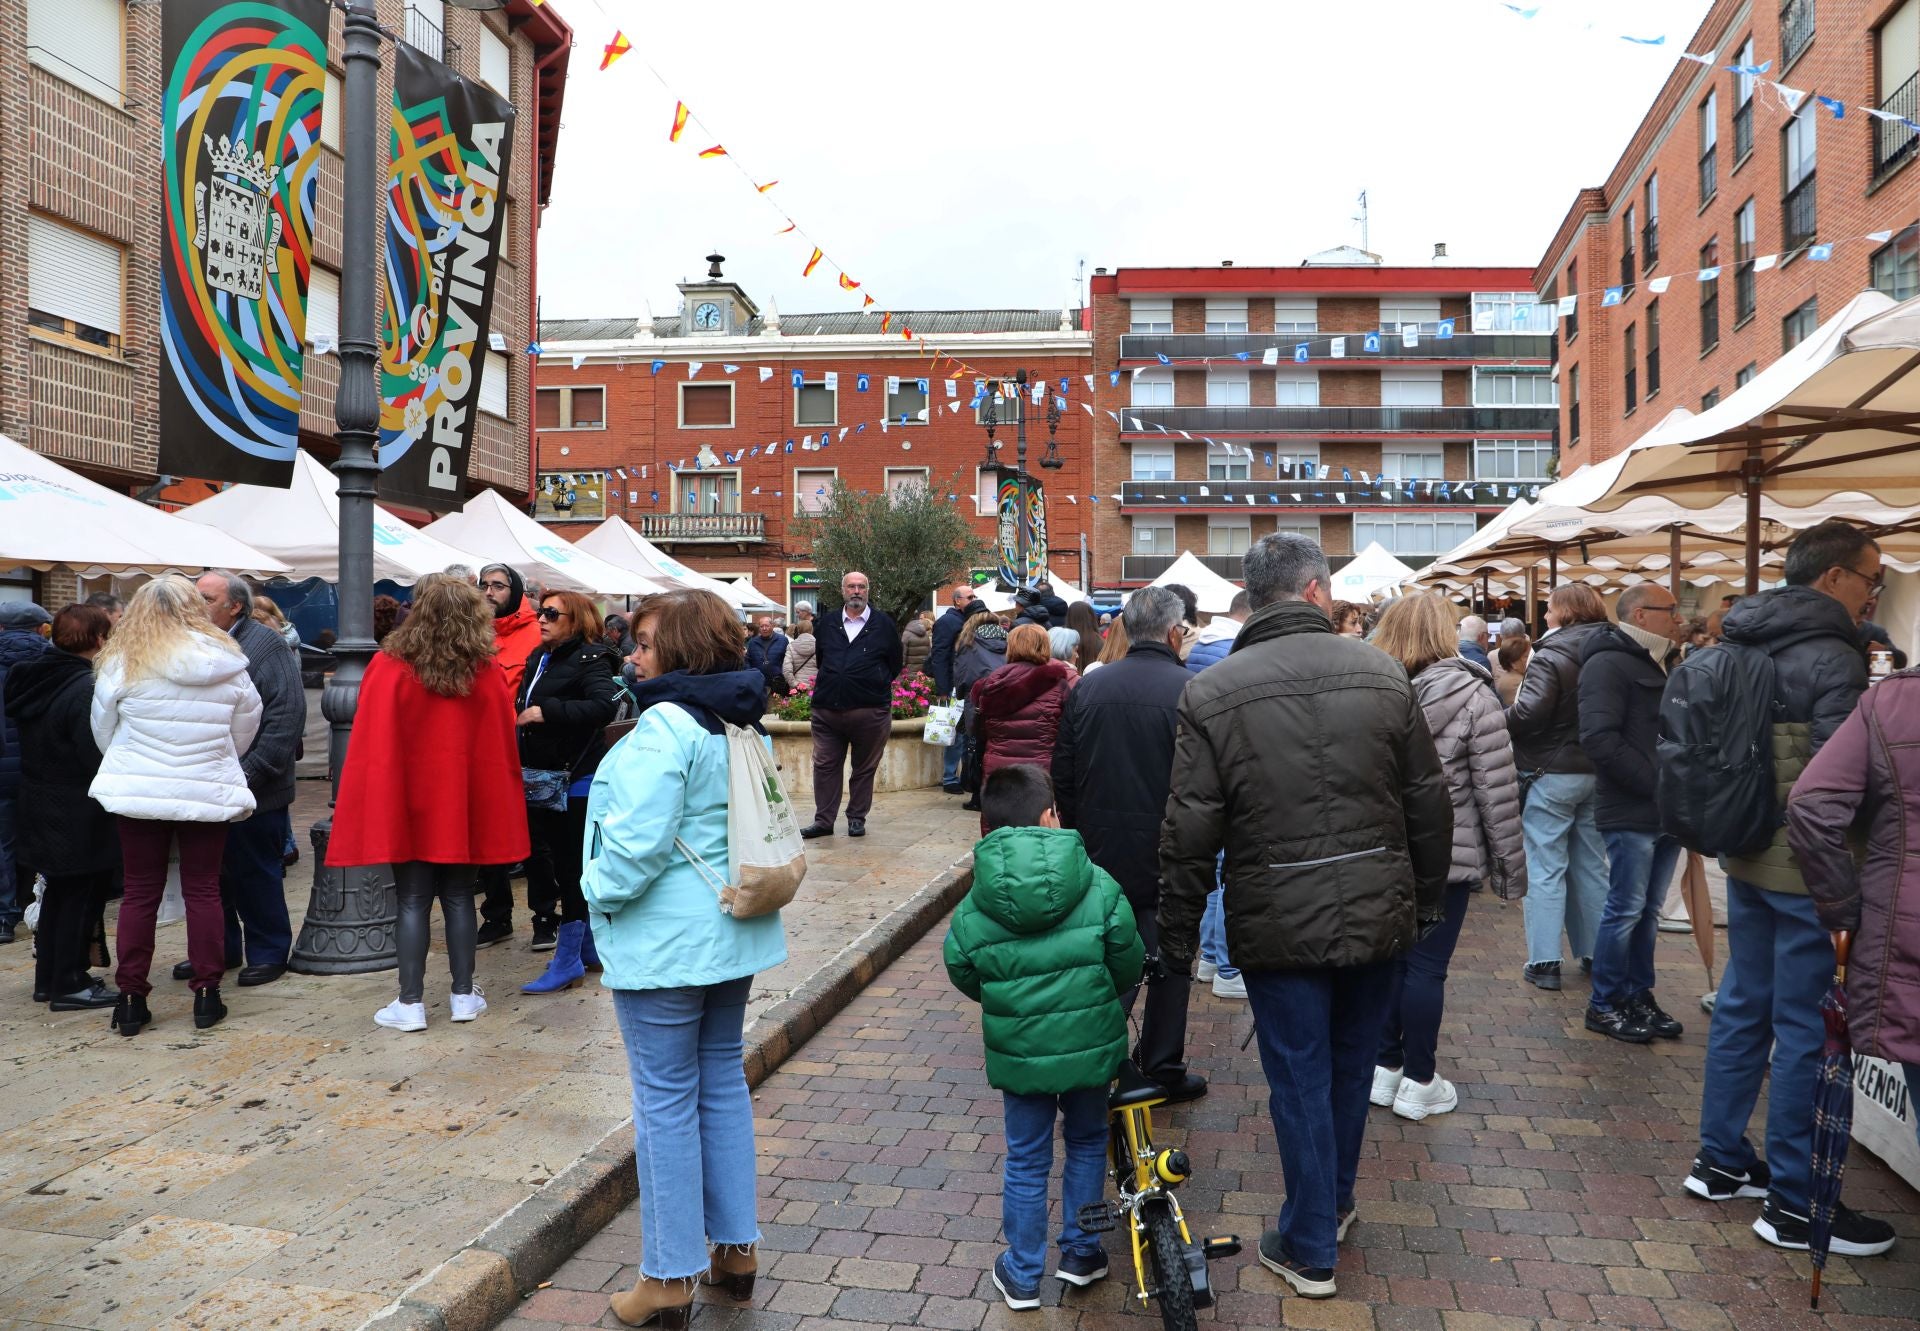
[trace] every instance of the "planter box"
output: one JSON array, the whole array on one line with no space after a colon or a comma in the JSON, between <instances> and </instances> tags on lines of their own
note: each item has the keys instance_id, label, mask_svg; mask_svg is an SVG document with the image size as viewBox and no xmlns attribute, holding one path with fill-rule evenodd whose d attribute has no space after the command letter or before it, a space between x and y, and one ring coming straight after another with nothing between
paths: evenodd
<instances>
[{"instance_id":1,"label":"planter box","mask_svg":"<svg viewBox=\"0 0 1920 1331\"><path fill-rule=\"evenodd\" d=\"M925 718L891 721L891 732L874 782L877 793L936 787L941 783L944 748L922 742ZM803 810L810 810L813 794L813 751L810 722L783 721L768 715L764 721L788 796ZM850 773L852 765L850 754L845 767Z\"/></svg>"}]
</instances>

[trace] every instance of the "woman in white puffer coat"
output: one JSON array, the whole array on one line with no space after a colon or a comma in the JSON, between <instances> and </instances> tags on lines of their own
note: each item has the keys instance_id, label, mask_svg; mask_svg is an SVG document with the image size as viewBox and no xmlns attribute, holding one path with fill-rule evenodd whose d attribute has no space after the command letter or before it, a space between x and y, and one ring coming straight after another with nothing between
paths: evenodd
<instances>
[{"instance_id":1,"label":"woman in white puffer coat","mask_svg":"<svg viewBox=\"0 0 1920 1331\"><path fill-rule=\"evenodd\" d=\"M197 587L182 576L167 575L137 590L97 660L90 726L103 759L88 794L118 818L125 884L117 931L119 997L112 1028L131 1037L152 1020L147 1001L156 919L165 885L171 846L178 841L193 979L195 1027L210 1028L227 1014L218 990L225 966L225 932L219 877L229 823L249 817L256 805L239 761L258 733L263 708L239 644L213 624Z\"/></svg>"}]
</instances>

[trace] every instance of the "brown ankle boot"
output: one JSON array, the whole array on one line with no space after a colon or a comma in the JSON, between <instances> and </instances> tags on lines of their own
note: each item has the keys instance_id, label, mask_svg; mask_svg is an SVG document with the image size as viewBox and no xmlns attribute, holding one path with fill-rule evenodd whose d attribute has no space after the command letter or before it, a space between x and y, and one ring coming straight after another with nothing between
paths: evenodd
<instances>
[{"instance_id":1,"label":"brown ankle boot","mask_svg":"<svg viewBox=\"0 0 1920 1331\"><path fill-rule=\"evenodd\" d=\"M622 1322L635 1327L657 1323L663 1331L685 1331L689 1324L694 1291L693 1279L663 1280L642 1276L632 1291L610 1296L610 1308Z\"/></svg>"},{"instance_id":2,"label":"brown ankle boot","mask_svg":"<svg viewBox=\"0 0 1920 1331\"><path fill-rule=\"evenodd\" d=\"M706 1285L723 1287L729 1296L737 1302L748 1302L752 1296L757 1269L757 1262L754 1245L722 1245L712 1248L710 1267L704 1278Z\"/></svg>"}]
</instances>

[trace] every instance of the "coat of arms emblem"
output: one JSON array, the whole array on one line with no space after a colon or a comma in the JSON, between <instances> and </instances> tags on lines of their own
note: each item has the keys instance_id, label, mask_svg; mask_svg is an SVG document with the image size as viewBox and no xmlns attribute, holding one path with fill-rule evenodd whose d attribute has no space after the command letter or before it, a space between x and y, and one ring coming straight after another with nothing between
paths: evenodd
<instances>
[{"instance_id":1,"label":"coat of arms emblem","mask_svg":"<svg viewBox=\"0 0 1920 1331\"><path fill-rule=\"evenodd\" d=\"M276 172L258 150L248 156L246 144L223 135L217 141L206 135L209 180L195 185L196 244L205 255L205 279L208 287L248 300L258 300L262 295L266 272L278 272L277 259L283 221L271 207Z\"/></svg>"}]
</instances>

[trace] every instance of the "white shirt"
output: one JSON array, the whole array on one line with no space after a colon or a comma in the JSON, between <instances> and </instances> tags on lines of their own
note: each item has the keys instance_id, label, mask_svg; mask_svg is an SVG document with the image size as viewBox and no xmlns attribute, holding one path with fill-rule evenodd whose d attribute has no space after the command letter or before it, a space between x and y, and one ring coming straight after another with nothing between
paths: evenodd
<instances>
[{"instance_id":1,"label":"white shirt","mask_svg":"<svg viewBox=\"0 0 1920 1331\"><path fill-rule=\"evenodd\" d=\"M843 625L846 638L851 643L866 626L871 614L871 609L870 605L857 619L843 610Z\"/></svg>"}]
</instances>

